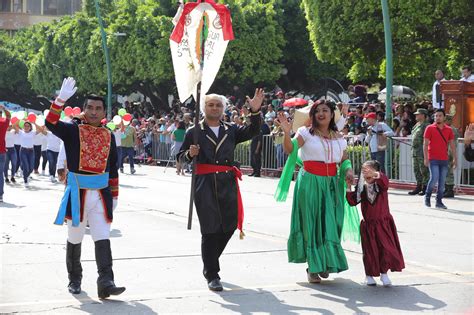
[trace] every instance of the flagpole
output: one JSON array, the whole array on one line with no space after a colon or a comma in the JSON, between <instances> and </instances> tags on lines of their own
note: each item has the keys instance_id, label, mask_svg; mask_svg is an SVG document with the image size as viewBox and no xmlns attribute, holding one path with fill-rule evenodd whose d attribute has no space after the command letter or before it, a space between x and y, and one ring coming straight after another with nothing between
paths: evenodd
<instances>
[{"instance_id":1,"label":"flagpole","mask_svg":"<svg viewBox=\"0 0 474 315\"><path fill-rule=\"evenodd\" d=\"M198 144L199 136L199 124L201 96L201 92L202 72L204 67L205 45L206 34L205 25L206 22L203 16L204 21L203 26L200 37L201 43L201 49L200 68L199 81L197 84L197 90L195 104L194 131L193 129L193 144L196 145ZM197 165L197 158L194 156L193 160L191 188L189 208L187 229L190 230L192 226L192 219L194 202L195 192L196 173Z\"/></svg>"}]
</instances>

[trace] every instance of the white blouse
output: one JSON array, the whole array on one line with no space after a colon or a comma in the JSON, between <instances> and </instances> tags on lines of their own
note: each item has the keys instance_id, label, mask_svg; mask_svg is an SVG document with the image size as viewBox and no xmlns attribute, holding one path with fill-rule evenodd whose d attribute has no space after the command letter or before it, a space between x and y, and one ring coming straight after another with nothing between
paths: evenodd
<instances>
[{"instance_id":1,"label":"white blouse","mask_svg":"<svg viewBox=\"0 0 474 315\"><path fill-rule=\"evenodd\" d=\"M297 132L297 136L301 136L304 141L304 145L300 148L299 152L299 156L302 161L318 161L328 163L339 163L342 159L344 150L347 148L347 143L345 139L341 137L341 138L331 140L322 138L318 136L314 136L309 132L310 128L304 126L299 128Z\"/></svg>"},{"instance_id":2,"label":"white blouse","mask_svg":"<svg viewBox=\"0 0 474 315\"><path fill-rule=\"evenodd\" d=\"M15 130L11 130L7 132L6 133L5 140L6 144L6 148L13 148L15 144L16 139L18 138L18 134L14 132L16 131Z\"/></svg>"},{"instance_id":3,"label":"white blouse","mask_svg":"<svg viewBox=\"0 0 474 315\"><path fill-rule=\"evenodd\" d=\"M27 133L22 130L19 133L20 143L22 148L33 148L35 133L34 131L31 131Z\"/></svg>"}]
</instances>

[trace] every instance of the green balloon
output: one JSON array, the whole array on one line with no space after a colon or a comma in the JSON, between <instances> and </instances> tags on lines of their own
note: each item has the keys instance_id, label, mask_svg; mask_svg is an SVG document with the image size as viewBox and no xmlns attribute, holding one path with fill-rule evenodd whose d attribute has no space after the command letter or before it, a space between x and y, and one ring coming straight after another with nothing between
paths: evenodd
<instances>
[{"instance_id":1,"label":"green balloon","mask_svg":"<svg viewBox=\"0 0 474 315\"><path fill-rule=\"evenodd\" d=\"M24 127L25 121L24 120L20 120L19 123L19 127L23 129Z\"/></svg>"},{"instance_id":2,"label":"green balloon","mask_svg":"<svg viewBox=\"0 0 474 315\"><path fill-rule=\"evenodd\" d=\"M122 108L118 110L118 112L119 116L123 117L127 112L126 109Z\"/></svg>"},{"instance_id":3,"label":"green balloon","mask_svg":"<svg viewBox=\"0 0 474 315\"><path fill-rule=\"evenodd\" d=\"M108 122L110 123L106 123L108 124L106 125L109 129L113 131L114 129L115 131L116 125L112 122Z\"/></svg>"}]
</instances>

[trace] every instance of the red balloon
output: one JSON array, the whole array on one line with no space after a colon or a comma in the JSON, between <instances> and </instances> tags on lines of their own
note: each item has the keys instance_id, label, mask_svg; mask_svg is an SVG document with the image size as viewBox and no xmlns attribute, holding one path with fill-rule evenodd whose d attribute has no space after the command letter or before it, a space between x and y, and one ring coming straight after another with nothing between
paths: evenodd
<instances>
[{"instance_id":1,"label":"red balloon","mask_svg":"<svg viewBox=\"0 0 474 315\"><path fill-rule=\"evenodd\" d=\"M73 110L73 114L75 115L79 115L81 113L81 109L78 107L74 107Z\"/></svg>"},{"instance_id":2,"label":"red balloon","mask_svg":"<svg viewBox=\"0 0 474 315\"><path fill-rule=\"evenodd\" d=\"M35 123L36 119L36 115L33 113L29 113L27 119L30 123Z\"/></svg>"},{"instance_id":3,"label":"red balloon","mask_svg":"<svg viewBox=\"0 0 474 315\"><path fill-rule=\"evenodd\" d=\"M64 112L66 116L70 116L73 115L73 111L72 107L68 106L64 108Z\"/></svg>"},{"instance_id":4,"label":"red balloon","mask_svg":"<svg viewBox=\"0 0 474 315\"><path fill-rule=\"evenodd\" d=\"M11 123L12 125L16 124L19 120L17 117L12 117L11 119Z\"/></svg>"},{"instance_id":5,"label":"red balloon","mask_svg":"<svg viewBox=\"0 0 474 315\"><path fill-rule=\"evenodd\" d=\"M130 122L132 119L132 115L128 113L126 114L122 117L123 119L124 120Z\"/></svg>"},{"instance_id":6,"label":"red balloon","mask_svg":"<svg viewBox=\"0 0 474 315\"><path fill-rule=\"evenodd\" d=\"M106 125L107 123L107 119L105 118L101 120L101 124Z\"/></svg>"}]
</instances>

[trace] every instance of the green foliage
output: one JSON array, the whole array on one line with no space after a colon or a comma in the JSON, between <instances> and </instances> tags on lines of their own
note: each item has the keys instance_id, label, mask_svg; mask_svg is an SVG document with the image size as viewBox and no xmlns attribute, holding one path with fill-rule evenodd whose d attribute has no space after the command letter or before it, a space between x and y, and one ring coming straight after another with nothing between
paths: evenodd
<instances>
[{"instance_id":1,"label":"green foliage","mask_svg":"<svg viewBox=\"0 0 474 315\"><path fill-rule=\"evenodd\" d=\"M277 16L281 13L275 5L277 0L260 1L231 0L225 3L229 5L232 16L235 39L229 43L218 77L225 88L233 84L241 85L253 86L258 83L268 83L273 84L280 76L282 66L280 62L282 55L282 49L285 43L282 26L278 24Z\"/></svg>"},{"instance_id":2,"label":"green foliage","mask_svg":"<svg viewBox=\"0 0 474 315\"><path fill-rule=\"evenodd\" d=\"M415 1L399 0L389 1L393 39L394 61L394 82L406 84L418 89L429 89L432 83L434 70L438 68L444 69L449 78L459 79L459 67L469 62L474 50L474 3L469 0L443 0L435 1L419 0ZM383 21L380 0L370 0L359 3L347 0L321 1L303 0L310 31L310 37L319 60L341 65L345 68L350 79L354 81L380 79L385 77L385 55Z\"/></svg>"},{"instance_id":3,"label":"green foliage","mask_svg":"<svg viewBox=\"0 0 474 315\"><path fill-rule=\"evenodd\" d=\"M28 82L26 79L27 75L27 68L24 62L23 62L17 57L8 50L0 46L0 89L3 89L11 91L14 93L27 93L31 90Z\"/></svg>"}]
</instances>

